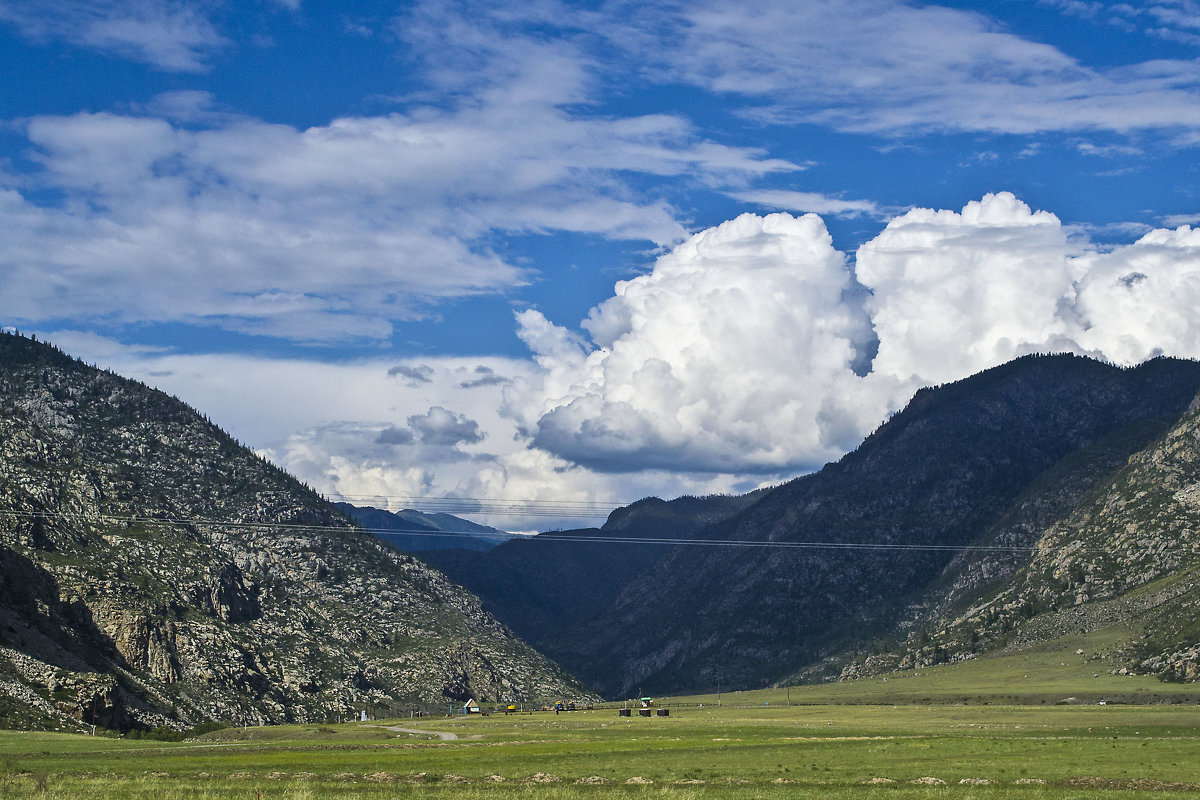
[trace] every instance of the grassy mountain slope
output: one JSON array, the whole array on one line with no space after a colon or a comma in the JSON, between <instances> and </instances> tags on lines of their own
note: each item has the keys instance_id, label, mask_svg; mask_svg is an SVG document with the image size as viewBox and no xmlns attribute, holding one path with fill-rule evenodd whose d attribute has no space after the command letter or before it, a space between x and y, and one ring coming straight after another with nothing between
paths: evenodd
<instances>
[{"instance_id":1,"label":"grassy mountain slope","mask_svg":"<svg viewBox=\"0 0 1200 800\"><path fill-rule=\"evenodd\" d=\"M431 704L474 697L491 700L575 694L584 691L565 672L518 640L471 595L429 567L372 538L312 491L247 450L182 403L142 385L84 365L48 346L14 335L0 335L0 714L8 725L63 727L94 721L106 727L188 726L211 719L235 722L322 720L360 704Z\"/></svg>"}]
</instances>

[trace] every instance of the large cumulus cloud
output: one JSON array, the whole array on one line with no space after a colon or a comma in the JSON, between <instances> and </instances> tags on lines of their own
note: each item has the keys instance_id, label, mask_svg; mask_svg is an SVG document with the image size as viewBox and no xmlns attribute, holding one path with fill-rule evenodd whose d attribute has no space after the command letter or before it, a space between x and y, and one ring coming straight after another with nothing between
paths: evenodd
<instances>
[{"instance_id":1,"label":"large cumulus cloud","mask_svg":"<svg viewBox=\"0 0 1200 800\"><path fill-rule=\"evenodd\" d=\"M1081 277L1075 288L1076 337L1083 350L1102 354L1117 363L1131 364L1159 354L1200 358L1200 323L1195 310L1200 307L1200 230L1184 225L1174 230L1160 229L1149 232L1131 245L1103 253L1087 253L1076 260Z\"/></svg>"},{"instance_id":2,"label":"large cumulus cloud","mask_svg":"<svg viewBox=\"0 0 1200 800\"><path fill-rule=\"evenodd\" d=\"M1073 279L1066 234L1059 220L1049 212L1034 212L1012 194L1004 193L970 203L960 212L917 208L891 221L881 233L858 250L857 277L872 293L866 304L879 339L879 349L872 371L929 384L957 379L1025 353L1039 351L1055 341L1066 347L1064 322L1058 308L1069 292Z\"/></svg>"},{"instance_id":3,"label":"large cumulus cloud","mask_svg":"<svg viewBox=\"0 0 1200 800\"><path fill-rule=\"evenodd\" d=\"M521 334L547 371L551 386L536 424L535 445L569 459L603 470L657 467L715 472L780 469L834 455L852 443L839 398L849 392L855 377L851 366L872 335L864 315L842 298L852 285L843 254L835 249L822 221L816 215L745 215L701 233L658 260L652 273L617 284L615 295L592 311L583 325L595 349L585 354L578 337L551 325L536 311L520 315Z\"/></svg>"},{"instance_id":4,"label":"large cumulus cloud","mask_svg":"<svg viewBox=\"0 0 1200 800\"><path fill-rule=\"evenodd\" d=\"M968 203L961 211L914 209L892 220L880 234L859 248L853 269L834 247L819 217L748 214L697 235L657 261L652 273L623 283L581 323L585 335L552 324L535 310L518 315L520 331L542 369L538 413L524 421L536 448L601 471L633 471L653 467L695 472L784 474L817 466L849 449L920 387L955 380L1031 352L1074 351L1129 365L1157 354L1200 357L1200 327L1193 312L1200 297L1200 231L1155 229L1133 244L1104 251L1072 243L1057 216L1032 209L1008 192Z\"/></svg>"}]
</instances>

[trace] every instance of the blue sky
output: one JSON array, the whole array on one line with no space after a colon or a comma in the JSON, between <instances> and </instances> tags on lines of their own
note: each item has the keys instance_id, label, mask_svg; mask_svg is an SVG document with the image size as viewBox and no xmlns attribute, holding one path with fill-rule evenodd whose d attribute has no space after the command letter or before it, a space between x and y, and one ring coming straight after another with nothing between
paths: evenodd
<instances>
[{"instance_id":1,"label":"blue sky","mask_svg":"<svg viewBox=\"0 0 1200 800\"><path fill-rule=\"evenodd\" d=\"M0 324L45 335L70 351L177 394L328 495L398 508L459 498L491 524L526 529L587 521L556 510L603 509L644 496L746 490L813 469L847 451L921 386L953 380L1024 353L1066 349L1128 364L1159 354L1199 356L1200 247L1197 154L1200 143L1200 5L1191 0L1115 4L1072 0L914 5L884 0L756 3L748 9L715 2L417 2L0 0Z\"/></svg>"}]
</instances>

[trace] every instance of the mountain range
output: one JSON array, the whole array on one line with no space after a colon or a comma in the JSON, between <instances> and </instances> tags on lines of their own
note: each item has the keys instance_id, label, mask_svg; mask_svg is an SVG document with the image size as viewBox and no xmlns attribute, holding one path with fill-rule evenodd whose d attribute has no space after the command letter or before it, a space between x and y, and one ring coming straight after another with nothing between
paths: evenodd
<instances>
[{"instance_id":1,"label":"mountain range","mask_svg":"<svg viewBox=\"0 0 1200 800\"><path fill-rule=\"evenodd\" d=\"M650 552L611 545L603 568L594 571L585 562L568 578L528 576L540 588L517 593L502 576L518 566L513 543L457 563L449 552L437 555L437 566L475 592L500 619L606 696L628 696L631 692L676 693L731 686L744 688L837 677L875 651L905 650L909 639L965 603L995 592L1044 548L1056 553L1068 542L1045 538L1083 502L1179 421L1200 388L1200 364L1161 357L1129 370L1070 355L1028 356L955 383L920 391L908 405L839 462L760 494L747 504L727 500L718 519L696 520L682 536L692 539ZM529 592L551 593L535 603L543 608L570 601L571 625L555 627L529 612ZM664 536L675 536L682 524L677 518L658 525ZM602 595L602 602L579 604L577 596ZM904 658L875 660L896 667ZM536 540L519 544L532 554Z\"/></svg>"},{"instance_id":2,"label":"mountain range","mask_svg":"<svg viewBox=\"0 0 1200 800\"><path fill-rule=\"evenodd\" d=\"M199 413L159 391L83 364L43 342L0 334L0 725L48 729L188 727L208 721L246 723L327 720L364 708L445 708L469 698L490 702L675 693L845 679L969 659L1007 648L1035 647L1067 632L1110 630L1124 670L1187 682L1200 675L1200 363L1162 357L1127 370L1074 355L1031 355L948 385L923 390L848 455L812 474L742 496L647 498L612 512L603 527L512 538L452 517L336 506L235 441Z\"/></svg>"}]
</instances>

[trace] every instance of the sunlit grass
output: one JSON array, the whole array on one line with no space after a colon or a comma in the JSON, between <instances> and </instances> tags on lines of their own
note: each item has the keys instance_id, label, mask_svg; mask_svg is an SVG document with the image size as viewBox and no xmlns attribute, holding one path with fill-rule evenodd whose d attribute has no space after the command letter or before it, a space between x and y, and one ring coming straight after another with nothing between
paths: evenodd
<instances>
[{"instance_id":1,"label":"sunlit grass","mask_svg":"<svg viewBox=\"0 0 1200 800\"><path fill-rule=\"evenodd\" d=\"M457 796L462 797L572 797L653 793L673 797L755 797L762 796L917 797L936 791L962 797L1096 797L1112 792L1129 798L1200 788L1200 713L1191 706L1017 706L798 706L774 708L715 707L676 709L669 718L621 718L613 711L380 722L458 734L455 742L362 725L294 726L217 732L194 742L154 744L72 735L0 733L2 795L15 797L148 798Z\"/></svg>"},{"instance_id":2,"label":"sunlit grass","mask_svg":"<svg viewBox=\"0 0 1200 800\"><path fill-rule=\"evenodd\" d=\"M0 796L94 798L312 798L335 797L575 798L594 797L745 798L769 797L874 798L954 797L975 800L1007 798L1183 797L1200 790L1200 710L1193 704L1128 705L1082 701L1092 683L1154 691L1164 700L1187 701L1194 689L1107 674L1096 669L1099 640L1078 639L1048 649L852 683L722 695L719 707L715 697L659 699L675 703L668 717L620 717L615 710L380 721L374 724L302 725L222 730L182 743L44 733L0 732ZM1004 696L1075 699L1071 705L997 703ZM456 734L456 740L442 741L437 732Z\"/></svg>"}]
</instances>

